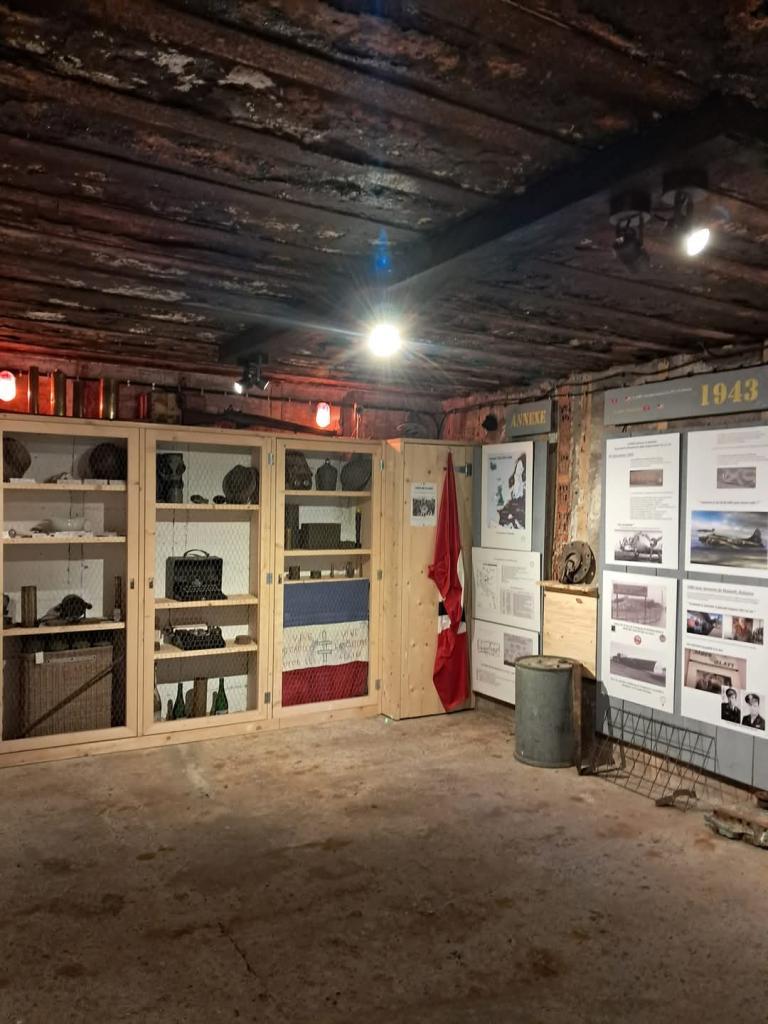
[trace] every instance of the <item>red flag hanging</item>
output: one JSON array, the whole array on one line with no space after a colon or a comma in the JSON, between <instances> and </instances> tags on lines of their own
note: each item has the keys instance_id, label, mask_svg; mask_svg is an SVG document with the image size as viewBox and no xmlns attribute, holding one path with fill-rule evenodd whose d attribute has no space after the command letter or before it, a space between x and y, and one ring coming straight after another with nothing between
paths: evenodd
<instances>
[{"instance_id":1,"label":"red flag hanging","mask_svg":"<svg viewBox=\"0 0 768 1024\"><path fill-rule=\"evenodd\" d=\"M463 606L464 577L458 509L452 455L449 453L439 512L434 559L428 570L428 575L435 583L441 598L438 613L438 640L433 675L434 684L445 710L449 711L463 705L469 696L469 685L466 625Z\"/></svg>"}]
</instances>

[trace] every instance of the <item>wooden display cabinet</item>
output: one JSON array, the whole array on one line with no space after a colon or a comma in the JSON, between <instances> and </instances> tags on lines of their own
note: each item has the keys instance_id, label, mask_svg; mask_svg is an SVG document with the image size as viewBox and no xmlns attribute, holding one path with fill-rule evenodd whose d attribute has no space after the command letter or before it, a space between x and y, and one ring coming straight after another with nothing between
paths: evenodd
<instances>
[{"instance_id":1,"label":"wooden display cabinet","mask_svg":"<svg viewBox=\"0 0 768 1024\"><path fill-rule=\"evenodd\" d=\"M294 436L277 440L276 455L275 549L276 579L274 623L273 714L283 721L329 711L338 716L377 713L380 705L379 624L381 565L380 555L382 444L318 437ZM368 481L347 480L352 457L370 459L371 475ZM311 475L311 487L302 486L291 467L294 451L303 455ZM299 622L307 632L299 636ZM360 618L367 602L366 619Z\"/></svg>"},{"instance_id":2,"label":"wooden display cabinet","mask_svg":"<svg viewBox=\"0 0 768 1024\"><path fill-rule=\"evenodd\" d=\"M9 601L2 632L2 662L0 763L39 759L51 750L131 739L138 732L137 663L139 607L140 432L133 426L45 417L6 417L0 421L3 439L4 469L0 495L3 522L0 565L2 591ZM67 595L75 595L91 605L77 621L57 616L54 610ZM36 610L22 606L22 588L34 588Z\"/></svg>"},{"instance_id":3,"label":"wooden display cabinet","mask_svg":"<svg viewBox=\"0 0 768 1024\"><path fill-rule=\"evenodd\" d=\"M249 433L156 427L145 431L144 484L144 592L143 681L141 692L143 732L148 736L193 731L227 733L241 724L265 722L271 715L269 689L272 554L273 440ZM221 586L215 593L206 582L202 590L188 593L172 581L169 561L190 551L201 551L221 561ZM190 630L199 625L220 628L226 647L183 649L170 641L169 629ZM258 495L249 492L248 472L258 471ZM228 706L224 712L216 700L221 679ZM233 470L246 480L229 484L225 484Z\"/></svg>"}]
</instances>

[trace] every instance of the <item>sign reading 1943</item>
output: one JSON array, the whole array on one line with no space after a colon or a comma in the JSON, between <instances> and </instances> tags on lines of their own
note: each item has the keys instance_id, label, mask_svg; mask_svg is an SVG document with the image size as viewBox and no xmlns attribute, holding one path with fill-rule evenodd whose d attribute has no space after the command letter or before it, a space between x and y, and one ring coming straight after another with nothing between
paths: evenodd
<instances>
[{"instance_id":1,"label":"sign reading 1943","mask_svg":"<svg viewBox=\"0 0 768 1024\"><path fill-rule=\"evenodd\" d=\"M681 378L636 387L613 389L605 393L604 423L608 426L648 422L768 409L768 366L756 366L748 369Z\"/></svg>"}]
</instances>

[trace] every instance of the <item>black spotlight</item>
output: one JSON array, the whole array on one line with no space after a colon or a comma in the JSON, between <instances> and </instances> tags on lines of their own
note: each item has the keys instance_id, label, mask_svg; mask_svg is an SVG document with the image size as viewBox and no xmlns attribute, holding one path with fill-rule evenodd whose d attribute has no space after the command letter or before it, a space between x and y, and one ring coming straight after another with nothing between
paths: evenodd
<instances>
[{"instance_id":1,"label":"black spotlight","mask_svg":"<svg viewBox=\"0 0 768 1024\"><path fill-rule=\"evenodd\" d=\"M649 262L644 246L644 225L650 218L650 195L642 190L615 195L611 200L609 221L615 226L616 233L613 248L614 255L630 270L636 271Z\"/></svg>"},{"instance_id":2,"label":"black spotlight","mask_svg":"<svg viewBox=\"0 0 768 1024\"><path fill-rule=\"evenodd\" d=\"M261 371L261 367L267 360L260 356L255 362L248 362L243 364L243 369L240 378L234 382L233 388L236 394L242 395L253 389L264 392L270 387L270 381L262 376Z\"/></svg>"},{"instance_id":3,"label":"black spotlight","mask_svg":"<svg viewBox=\"0 0 768 1024\"><path fill-rule=\"evenodd\" d=\"M670 171L664 175L662 189L662 203L672 207L672 215L667 221L667 229L681 241L683 249L688 256L697 256L706 248L710 241L712 233L708 222L697 213L695 207L707 196L708 182L706 171L701 168L689 168L684 170Z\"/></svg>"},{"instance_id":4,"label":"black spotlight","mask_svg":"<svg viewBox=\"0 0 768 1024\"><path fill-rule=\"evenodd\" d=\"M484 419L481 424L482 427L487 433L494 432L498 429L499 423L498 418L495 414L489 413Z\"/></svg>"}]
</instances>

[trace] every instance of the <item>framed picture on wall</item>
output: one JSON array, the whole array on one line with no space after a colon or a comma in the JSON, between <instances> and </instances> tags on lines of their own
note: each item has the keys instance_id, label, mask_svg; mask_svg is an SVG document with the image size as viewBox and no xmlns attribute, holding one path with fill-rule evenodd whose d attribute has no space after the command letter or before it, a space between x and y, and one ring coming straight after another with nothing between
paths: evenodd
<instances>
[{"instance_id":1,"label":"framed picture on wall","mask_svg":"<svg viewBox=\"0 0 768 1024\"><path fill-rule=\"evenodd\" d=\"M481 543L483 547L530 551L531 547L533 467L533 441L483 446L482 453Z\"/></svg>"}]
</instances>

